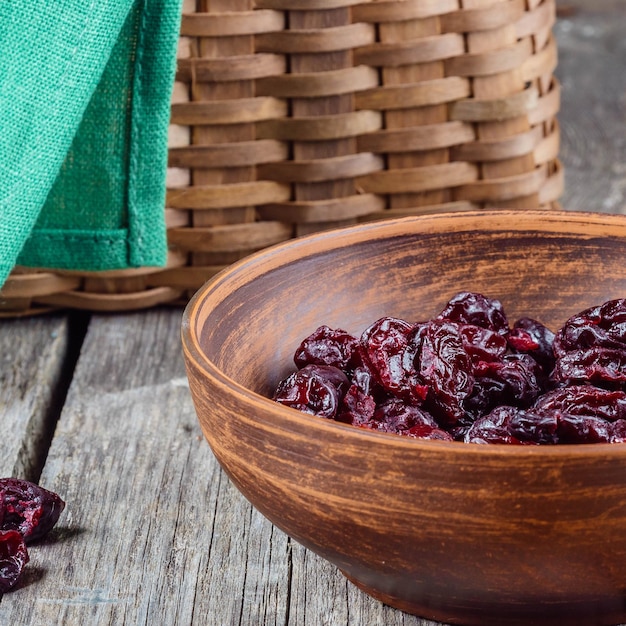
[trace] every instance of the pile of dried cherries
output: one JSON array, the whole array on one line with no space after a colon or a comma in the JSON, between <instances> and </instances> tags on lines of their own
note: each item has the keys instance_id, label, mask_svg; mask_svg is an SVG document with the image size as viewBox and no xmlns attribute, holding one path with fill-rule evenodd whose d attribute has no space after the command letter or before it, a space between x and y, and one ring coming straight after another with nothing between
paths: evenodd
<instances>
[{"instance_id":1,"label":"pile of dried cherries","mask_svg":"<svg viewBox=\"0 0 626 626\"><path fill-rule=\"evenodd\" d=\"M462 292L453 297L435 318L414 324L395 317L382 317L357 336L323 325L302 341L293 358L298 370L279 383L272 398L280 403L311 414L368 429L411 437L472 443L527 444L621 443L626 441L626 299L611 300L573 316L555 333L535 319L522 318L510 325L500 301L473 292Z\"/></svg>"}]
</instances>

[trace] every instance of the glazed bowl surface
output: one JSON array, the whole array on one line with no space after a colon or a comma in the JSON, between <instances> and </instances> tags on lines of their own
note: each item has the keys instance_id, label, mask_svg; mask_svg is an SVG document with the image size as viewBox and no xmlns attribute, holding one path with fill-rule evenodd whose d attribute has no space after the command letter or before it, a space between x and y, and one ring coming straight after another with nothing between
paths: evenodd
<instances>
[{"instance_id":1,"label":"glazed bowl surface","mask_svg":"<svg viewBox=\"0 0 626 626\"><path fill-rule=\"evenodd\" d=\"M626 444L534 446L484 445L414 439L370 431L297 412L268 399L278 382L294 370L293 354L300 341L321 324L358 334L376 319L391 315L415 322L432 317L458 291L475 291L501 300L510 320L529 315L556 329L572 315L592 305L626 296L626 216L552 211L491 210L425 216L385 221L320 233L267 249L232 265L202 287L186 307L182 328L183 349L192 396L201 427L219 463L246 498L281 530L334 564L363 591L397 608L430 619L453 624L615 624L626 622Z\"/></svg>"}]
</instances>

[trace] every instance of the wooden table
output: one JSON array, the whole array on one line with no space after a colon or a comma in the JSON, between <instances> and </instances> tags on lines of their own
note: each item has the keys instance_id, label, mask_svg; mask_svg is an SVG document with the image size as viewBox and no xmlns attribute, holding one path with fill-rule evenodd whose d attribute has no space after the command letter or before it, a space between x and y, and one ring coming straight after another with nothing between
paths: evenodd
<instances>
[{"instance_id":1,"label":"wooden table","mask_svg":"<svg viewBox=\"0 0 626 626\"><path fill-rule=\"evenodd\" d=\"M62 495L68 504L57 528L46 541L30 548L31 561L18 588L1 598L0 624L66 625L260 625L380 625L431 626L435 623L401 613L370 599L347 582L337 570L278 531L246 502L220 470L198 427L183 368L179 336L181 309L163 308L140 313L98 316L74 312L29 319L4 320L0 324L0 473L32 479ZM626 9L621 0L570 0L562 5L556 30L560 48L559 76L563 86L561 121L566 182L563 204L568 209L613 212L626 211Z\"/></svg>"}]
</instances>

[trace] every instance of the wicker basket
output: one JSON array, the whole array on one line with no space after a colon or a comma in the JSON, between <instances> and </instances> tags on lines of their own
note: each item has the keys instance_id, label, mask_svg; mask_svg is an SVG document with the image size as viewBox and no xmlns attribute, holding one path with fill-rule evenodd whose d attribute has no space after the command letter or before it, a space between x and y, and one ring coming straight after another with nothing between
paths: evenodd
<instances>
[{"instance_id":1,"label":"wicker basket","mask_svg":"<svg viewBox=\"0 0 626 626\"><path fill-rule=\"evenodd\" d=\"M168 267L93 273L16 268L0 293L0 312L12 316L59 308L75 308L105 311L139 309L162 303L183 303L206 280L223 267L256 250L306 233L382 218L485 207L555 208L564 182L558 157L559 86L553 75L558 55L553 37L556 0L199 0L185 3L172 109L166 217L170 250Z\"/></svg>"}]
</instances>

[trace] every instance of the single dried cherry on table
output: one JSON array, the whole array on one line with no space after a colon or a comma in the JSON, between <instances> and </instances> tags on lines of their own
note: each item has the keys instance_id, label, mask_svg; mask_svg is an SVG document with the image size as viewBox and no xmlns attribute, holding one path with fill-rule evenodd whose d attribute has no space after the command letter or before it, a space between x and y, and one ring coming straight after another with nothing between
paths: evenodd
<instances>
[{"instance_id":1,"label":"single dried cherry on table","mask_svg":"<svg viewBox=\"0 0 626 626\"><path fill-rule=\"evenodd\" d=\"M0 530L18 530L27 543L31 543L43 537L51 530L58 520L65 506L65 502L55 493L45 489L34 483L19 478L0 478Z\"/></svg>"},{"instance_id":2,"label":"single dried cherry on table","mask_svg":"<svg viewBox=\"0 0 626 626\"><path fill-rule=\"evenodd\" d=\"M0 593L5 593L14 587L17 583L24 567L29 561L29 556L24 539L18 531L14 530L8 530L4 531L0 531Z\"/></svg>"},{"instance_id":3,"label":"single dried cherry on table","mask_svg":"<svg viewBox=\"0 0 626 626\"><path fill-rule=\"evenodd\" d=\"M0 479L0 594L13 588L18 581L24 566L30 561L26 545L43 538L56 524L65 506L65 502L55 493L27 480L10 477Z\"/></svg>"},{"instance_id":4,"label":"single dried cherry on table","mask_svg":"<svg viewBox=\"0 0 626 626\"><path fill-rule=\"evenodd\" d=\"M382 317L371 324L357 337L341 329L319 326L297 349L293 359L298 370L278 385L274 400L308 413L372 430L419 438L462 441L469 443L499 443L523 445L626 442L626 300L612 300L572 316L556 333L529 316L510 323L499 300L467 291L458 293L431 319L412 322L394 317Z\"/></svg>"}]
</instances>

